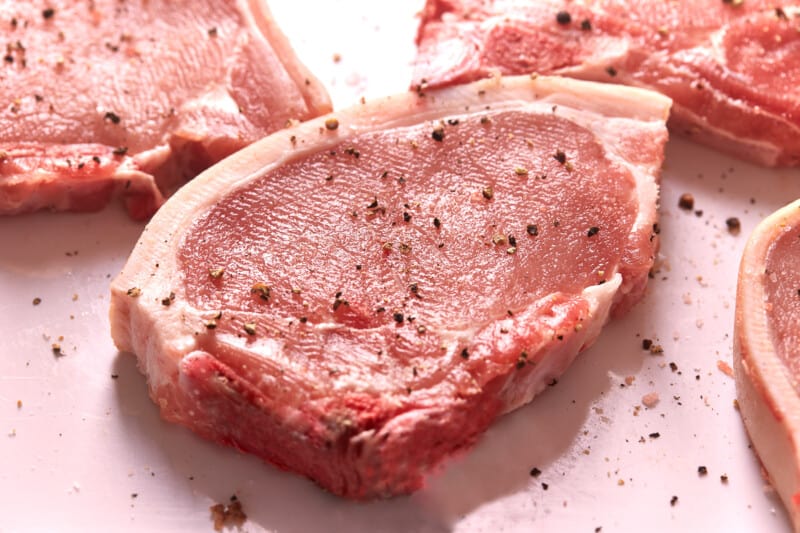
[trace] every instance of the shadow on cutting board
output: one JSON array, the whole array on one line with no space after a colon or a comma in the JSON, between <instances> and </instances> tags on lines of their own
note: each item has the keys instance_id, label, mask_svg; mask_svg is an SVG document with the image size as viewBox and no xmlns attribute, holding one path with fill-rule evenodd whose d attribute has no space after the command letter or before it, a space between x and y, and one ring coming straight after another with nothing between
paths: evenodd
<instances>
[{"instance_id":1,"label":"shadow on cutting board","mask_svg":"<svg viewBox=\"0 0 800 533\"><path fill-rule=\"evenodd\" d=\"M0 242L2 249L0 256L0 275L4 272L29 279L57 279L87 270L96 264L105 263L113 264L118 268L123 264L144 228L144 223L131 220L121 206L113 205L98 213L57 213L41 212L16 216L0 217Z\"/></svg>"},{"instance_id":2,"label":"shadow on cutting board","mask_svg":"<svg viewBox=\"0 0 800 533\"><path fill-rule=\"evenodd\" d=\"M149 398L144 376L137 369L134 355L118 352L112 370L118 376L116 390L121 428L142 457L165 456L163 462L171 466L171 472L159 472L158 479L170 486L172 492L183 488L186 494L197 494L191 510L201 510L200 523L207 522L211 531L211 519L207 508L214 503L227 503L232 494L241 501L249 523L256 523L268 530L284 533L303 533L313 531L369 531L438 533L448 531L449 527L436 516L422 510L416 502L406 498L362 504L341 499L325 492L306 479L265 464L262 460L204 440L184 428L161 420L156 406ZM171 520L160 525L174 524Z\"/></svg>"},{"instance_id":3,"label":"shadow on cutting board","mask_svg":"<svg viewBox=\"0 0 800 533\"><path fill-rule=\"evenodd\" d=\"M116 389L124 432L152 449L147 452L165 456L187 491L196 491L216 502L225 503L233 493L241 500L249 521L282 533L311 531L442 532L451 530L459 518L480 506L519 490L541 491L539 484L550 477L549 467L566 456L574 455L589 416L596 416L590 409L611 388L620 385L609 376L635 374L642 364L643 353L634 336L640 329L639 312L609 325L594 347L580 355L573 366L558 384L544 392L529 405L498 420L471 450L447 462L429 478L427 487L413 496L363 503L347 501L324 492L309 481L265 464L257 458L205 441L184 429L160 420L156 406L148 398L144 377L135 368L135 358L129 354L117 354L113 371L120 376ZM535 466L544 472L540 479L531 478L529 471ZM583 457L579 460L601 461L600 457ZM206 509L211 503L199 502L197 508ZM552 498L546 504L561 505Z\"/></svg>"},{"instance_id":4,"label":"shadow on cutting board","mask_svg":"<svg viewBox=\"0 0 800 533\"><path fill-rule=\"evenodd\" d=\"M446 464L443 472L430 479L428 489L411 498L420 500L426 508L436 509L441 517L452 523L478 507L515 492L525 490L536 510L524 514L531 524L538 513L545 513L548 507L561 507L563 499L554 494L550 495L542 485L555 486L566 483L574 469L579 469L581 461L602 462L601 457L586 452L591 446L587 428L592 432L613 431L613 420L592 409L610 389L621 385L612 376L636 375L646 354L640 349L641 341L635 338L636 333L642 331L644 320L637 318L642 302L631 315L608 324L593 347L582 353L555 386L545 391L528 405L501 418L487 432L475 447L460 459ZM530 472L535 468L541 472L536 476Z\"/></svg>"}]
</instances>

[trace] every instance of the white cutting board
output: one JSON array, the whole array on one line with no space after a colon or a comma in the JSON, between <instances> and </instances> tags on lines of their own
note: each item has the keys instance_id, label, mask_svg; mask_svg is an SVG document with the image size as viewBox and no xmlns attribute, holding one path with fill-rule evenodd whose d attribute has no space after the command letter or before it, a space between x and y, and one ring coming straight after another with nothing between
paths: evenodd
<instances>
[{"instance_id":1,"label":"white cutting board","mask_svg":"<svg viewBox=\"0 0 800 533\"><path fill-rule=\"evenodd\" d=\"M761 218L800 195L800 170L762 170L674 138L668 145L662 192L662 267L641 304L628 316L609 325L593 348L585 352L559 382L528 406L498 421L469 453L450 461L414 496L363 504L348 502L322 492L311 483L228 449L213 445L160 420L131 355L117 353L108 334L108 283L121 267L142 228L115 206L98 215L42 214L0 219L0 531L213 531L208 507L236 493L249 517L243 530L287 532L342 531L356 532L533 531L619 532L664 531L789 532L789 523L777 497L765 486L734 405L734 381L717 368L717 361L730 362L736 270L747 235ZM337 108L371 97L406 90L420 1L402 2L272 0L273 12L304 62L327 84ZM678 209L678 196L692 192L701 216ZM656 357L640 349L643 337L662 345L664 354ZM640 408L643 394L657 392L661 402L653 409ZM724 221L730 216L741 219L742 234L729 235ZM50 345L61 335L64 357L54 358ZM537 479L528 475L533 466L542 471ZM622 386L627 376L636 377L631 386ZM707 476L698 475L698 466L707 466Z\"/></svg>"}]
</instances>

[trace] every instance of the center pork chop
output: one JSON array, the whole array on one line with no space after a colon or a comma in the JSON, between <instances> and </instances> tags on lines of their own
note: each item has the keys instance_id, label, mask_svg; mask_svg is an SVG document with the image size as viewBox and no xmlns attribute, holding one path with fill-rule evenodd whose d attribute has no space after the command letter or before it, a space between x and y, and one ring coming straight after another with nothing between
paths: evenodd
<instances>
[{"instance_id":1,"label":"center pork chop","mask_svg":"<svg viewBox=\"0 0 800 533\"><path fill-rule=\"evenodd\" d=\"M101 209L116 195L124 196L132 217L148 218L169 194L208 166L250 143L285 126L288 120L303 120L331 111L330 101L323 87L300 63L261 0L68 0L56 2L0 0L0 34L7 49L0 70L0 97L4 106L0 113L0 216L42 209L84 211Z\"/></svg>"},{"instance_id":2,"label":"center pork chop","mask_svg":"<svg viewBox=\"0 0 800 533\"><path fill-rule=\"evenodd\" d=\"M495 418L528 402L566 369L577 353L594 341L612 308L622 313L641 297L657 246L656 202L670 100L651 92L564 79L523 77L491 80L423 94L407 93L356 107L274 134L214 166L175 195L154 217L112 288L111 312L112 334L118 349L135 353L164 419L186 425L203 436L257 455L278 466L305 475L333 493L353 498L394 495L419 489L425 473L449 455L472 444Z\"/></svg>"},{"instance_id":3,"label":"center pork chop","mask_svg":"<svg viewBox=\"0 0 800 533\"><path fill-rule=\"evenodd\" d=\"M768 166L800 166L800 1L726 0L657 1L651 0L426 0L417 39L419 46L413 84L434 87L477 80L497 72L506 75L534 72L643 87L660 92L674 100L669 126L675 131L730 154Z\"/></svg>"}]
</instances>

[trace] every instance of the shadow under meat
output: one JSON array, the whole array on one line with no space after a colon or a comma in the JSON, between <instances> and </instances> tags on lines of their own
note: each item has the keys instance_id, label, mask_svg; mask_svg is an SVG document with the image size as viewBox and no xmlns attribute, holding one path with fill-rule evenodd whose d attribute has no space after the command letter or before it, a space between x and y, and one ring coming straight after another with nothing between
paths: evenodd
<instances>
[{"instance_id":1,"label":"shadow under meat","mask_svg":"<svg viewBox=\"0 0 800 533\"><path fill-rule=\"evenodd\" d=\"M260 459L205 440L184 428L161 420L156 406L149 398L145 378L138 370L134 355L118 352L113 364L113 372L119 376L115 387L122 428L143 456L163 456L172 469L169 475L181 479L187 490L203 494L211 500L207 504L226 503L234 493L241 502L248 519L271 531L286 533L328 530L332 531L347 530L356 531L441 533L449 529L408 497L368 502L356 502L345 500L327 493L308 480L265 463Z\"/></svg>"},{"instance_id":2,"label":"shadow under meat","mask_svg":"<svg viewBox=\"0 0 800 533\"><path fill-rule=\"evenodd\" d=\"M223 504L234 493L241 501L249 519L269 530L289 533L324 529L384 532L449 532L459 517L488 502L514 492L535 481L528 472L535 466L543 471L573 449L592 407L610 388L618 386L609 374L635 374L645 356L633 337L640 329L644 314L639 312L644 302L628 315L607 325L595 345L581 354L559 382L539 396L530 404L501 418L482 436L474 447L447 462L427 480L427 487L412 496L366 502L353 502L328 494L306 479L280 470L254 457L208 442L185 429L161 420L155 405L148 396L145 377L136 369L135 356L119 353L114 362L114 372L119 375L116 392L125 431L152 449L151 454L164 455L176 474L186 480L187 487Z\"/></svg>"},{"instance_id":3,"label":"shadow under meat","mask_svg":"<svg viewBox=\"0 0 800 533\"><path fill-rule=\"evenodd\" d=\"M57 213L41 212L16 216L0 217L0 243L4 244L0 255L0 271L4 270L10 273L30 277L50 278L56 276L62 276L73 270L87 270L99 262L114 262L121 266L134 246L146 223L131 220L120 206L110 206L104 210L96 213Z\"/></svg>"},{"instance_id":4,"label":"shadow under meat","mask_svg":"<svg viewBox=\"0 0 800 533\"><path fill-rule=\"evenodd\" d=\"M413 496L424 507L435 510L443 520L451 524L478 507L526 488L543 482L557 478L548 470L558 464L558 480L565 469L576 468L575 461L600 461L599 457L582 454L581 435L591 414L591 410L612 387L620 387L611 376L636 374L646 356L634 334L642 331L645 316L640 311L644 301L629 314L606 325L595 344L577 356L576 360L555 385L538 396L529 404L500 418L481 438L475 447L458 459L445 464L442 472L432 476L426 489ZM596 427L594 431L613 431L613 422ZM533 467L542 472L538 477L531 477Z\"/></svg>"}]
</instances>

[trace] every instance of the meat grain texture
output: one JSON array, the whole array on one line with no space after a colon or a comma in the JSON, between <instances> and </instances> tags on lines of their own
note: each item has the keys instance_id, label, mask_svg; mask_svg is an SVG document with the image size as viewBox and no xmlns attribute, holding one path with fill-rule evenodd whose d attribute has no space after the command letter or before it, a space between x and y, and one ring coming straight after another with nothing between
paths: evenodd
<instances>
[{"instance_id":1,"label":"meat grain texture","mask_svg":"<svg viewBox=\"0 0 800 533\"><path fill-rule=\"evenodd\" d=\"M739 409L749 436L769 478L787 508L795 530L800 530L800 345L800 267L800 201L795 201L776 212L760 223L751 236L745 249L740 268L737 291L734 344L734 375L736 382Z\"/></svg>"},{"instance_id":2,"label":"meat grain texture","mask_svg":"<svg viewBox=\"0 0 800 533\"><path fill-rule=\"evenodd\" d=\"M187 426L205 437L257 455L278 466L305 475L333 493L353 498L395 495L419 489L426 473L448 456L471 445L497 416L527 403L567 368L577 353L593 342L612 311L624 313L642 296L658 243L656 209L669 100L651 92L564 79L523 77L491 80L423 94L409 93L358 106L274 134L214 166L175 195L151 221L121 274L112 283L111 330L118 349L135 353L164 418Z\"/></svg>"},{"instance_id":3,"label":"meat grain texture","mask_svg":"<svg viewBox=\"0 0 800 533\"><path fill-rule=\"evenodd\" d=\"M0 5L0 32L7 47L0 71L0 90L5 106L0 112L0 214L15 214L42 209L80 211L100 210L115 196L123 196L131 216L148 218L178 187L215 162L271 132L285 127L288 120L305 120L332 109L325 89L300 63L261 0L110 0L43 2L1 0Z\"/></svg>"},{"instance_id":4,"label":"meat grain texture","mask_svg":"<svg viewBox=\"0 0 800 533\"><path fill-rule=\"evenodd\" d=\"M417 37L418 49L413 86L437 87L471 81L497 73L506 75L536 72L641 87L659 91L673 100L670 129L737 157L768 166L800 166L800 6L797 2L700 0L686 1L614 0L426 0Z\"/></svg>"}]
</instances>

